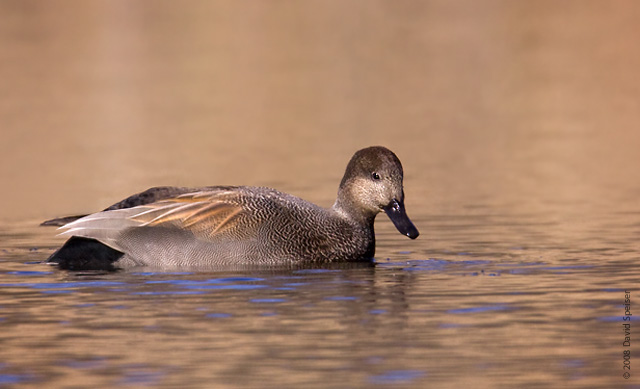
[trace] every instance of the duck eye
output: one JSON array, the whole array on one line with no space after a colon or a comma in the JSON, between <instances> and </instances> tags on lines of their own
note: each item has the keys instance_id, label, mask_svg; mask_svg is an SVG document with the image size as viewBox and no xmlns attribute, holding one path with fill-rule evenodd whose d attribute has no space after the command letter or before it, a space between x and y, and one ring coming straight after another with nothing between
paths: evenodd
<instances>
[{"instance_id":1,"label":"duck eye","mask_svg":"<svg viewBox=\"0 0 640 389\"><path fill-rule=\"evenodd\" d=\"M371 175L371 177L375 180L379 180L381 179L380 175L376 172L373 172Z\"/></svg>"}]
</instances>

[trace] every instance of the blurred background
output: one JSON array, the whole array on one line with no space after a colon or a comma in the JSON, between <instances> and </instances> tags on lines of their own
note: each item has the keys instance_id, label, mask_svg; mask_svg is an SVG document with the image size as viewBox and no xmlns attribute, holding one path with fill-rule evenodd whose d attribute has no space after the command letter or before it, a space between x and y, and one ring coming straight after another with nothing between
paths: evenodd
<instances>
[{"instance_id":1,"label":"blurred background","mask_svg":"<svg viewBox=\"0 0 640 389\"><path fill-rule=\"evenodd\" d=\"M0 175L1 221L34 220L101 209L128 195L156 185L197 186L223 184L268 185L330 206L346 163L355 150L377 143L393 149L405 164L407 205L416 218L474 203L529 209L557 202L595 208L632 204L640 192L639 165L640 27L640 3L633 1L277 1L73 1L1 0L0 5Z\"/></svg>"},{"instance_id":2,"label":"blurred background","mask_svg":"<svg viewBox=\"0 0 640 389\"><path fill-rule=\"evenodd\" d=\"M112 387L132 382L167 387L243 383L247 387L368 387L374 384L450 388L573 387L577 388L634 387L638 377L623 382L621 318L625 291L638 295L640 216L640 2L631 0L408 0L392 1L358 0L258 1L0 0L0 296L0 383L30 383L35 387ZM36 227L43 219L96 211L151 186L265 185L289 192L324 206L331 206L347 162L357 149L383 144L397 153L405 168L406 209L422 235L413 241L399 235L383 214L376 220L376 268L270 275L269 271L226 275L213 273L119 273L95 276L56 271L41 264L63 241L53 229Z\"/></svg>"}]
</instances>

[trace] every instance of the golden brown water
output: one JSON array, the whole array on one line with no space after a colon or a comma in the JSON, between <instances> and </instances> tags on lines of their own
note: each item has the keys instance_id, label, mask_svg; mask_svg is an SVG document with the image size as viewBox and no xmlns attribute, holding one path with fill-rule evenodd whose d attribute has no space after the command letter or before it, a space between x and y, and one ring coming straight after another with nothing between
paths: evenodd
<instances>
[{"instance_id":1,"label":"golden brown water","mask_svg":"<svg viewBox=\"0 0 640 389\"><path fill-rule=\"evenodd\" d=\"M637 321L632 321L632 346L623 347L624 290L640 297L640 129L640 23L640 3L631 1L406 1L271 1L249 2L0 1L0 325L0 386L47 387L431 387L638 387ZM38 222L51 217L95 211L149 186L239 184L272 186L329 207L347 162L355 150L376 143L393 149L404 163L407 211L423 234L415 242L405 239L382 214L377 221L378 243L376 268L316 269L285 272L72 274L39 264L62 242L52 229L37 228ZM623 378L623 351L631 348L631 377Z\"/></svg>"}]
</instances>

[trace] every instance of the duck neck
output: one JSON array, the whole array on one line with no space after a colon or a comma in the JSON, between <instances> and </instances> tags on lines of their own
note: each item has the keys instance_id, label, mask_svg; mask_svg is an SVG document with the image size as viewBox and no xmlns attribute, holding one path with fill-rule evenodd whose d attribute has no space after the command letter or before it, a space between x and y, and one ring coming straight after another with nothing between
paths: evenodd
<instances>
[{"instance_id":1,"label":"duck neck","mask_svg":"<svg viewBox=\"0 0 640 389\"><path fill-rule=\"evenodd\" d=\"M332 209L334 211L344 218L352 221L363 227L368 227L373 228L373 222L378 212L368 210L354 203L353 198L350 194L340 191Z\"/></svg>"}]
</instances>

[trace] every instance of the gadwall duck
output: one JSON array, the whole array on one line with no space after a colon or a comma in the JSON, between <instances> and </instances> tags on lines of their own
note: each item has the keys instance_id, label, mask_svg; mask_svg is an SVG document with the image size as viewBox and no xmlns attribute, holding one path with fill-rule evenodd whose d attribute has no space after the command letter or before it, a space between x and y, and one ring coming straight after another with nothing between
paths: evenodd
<instances>
[{"instance_id":1,"label":"gadwall duck","mask_svg":"<svg viewBox=\"0 0 640 389\"><path fill-rule=\"evenodd\" d=\"M80 270L94 269L109 270L139 266L162 268L202 267L207 268L229 265L271 265L371 261L375 253L374 219L383 210L401 233L414 240L420 234L405 212L402 165L396 155L386 148L377 146L358 150L349 162L339 187L337 199L331 208L323 208L299 198L270 188L242 186L219 186L196 188L158 187L134 195L100 212L88 215L51 220L42 224L52 225L68 222L59 228L66 230L60 234L72 237L46 261L57 264L62 268Z\"/></svg>"}]
</instances>

